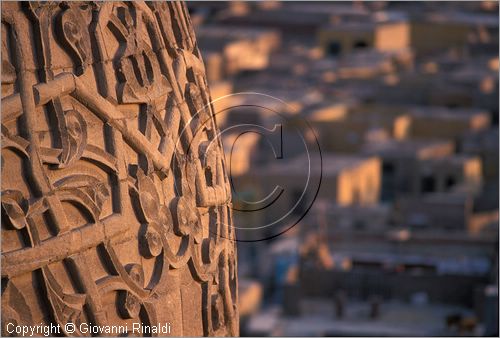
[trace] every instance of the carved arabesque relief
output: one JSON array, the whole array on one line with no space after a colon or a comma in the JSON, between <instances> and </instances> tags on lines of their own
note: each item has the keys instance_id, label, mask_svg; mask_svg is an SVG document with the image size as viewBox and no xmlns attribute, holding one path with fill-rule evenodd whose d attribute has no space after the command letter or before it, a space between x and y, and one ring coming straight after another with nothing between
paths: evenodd
<instances>
[{"instance_id":1,"label":"carved arabesque relief","mask_svg":"<svg viewBox=\"0 0 500 338\"><path fill-rule=\"evenodd\" d=\"M177 2L84 2L59 2L25 3L3 2L2 10L2 328L11 323L23 325L43 324L90 323L95 325L171 323L172 335L238 335L236 256L231 216L230 191L202 62L185 5Z\"/></svg>"}]
</instances>

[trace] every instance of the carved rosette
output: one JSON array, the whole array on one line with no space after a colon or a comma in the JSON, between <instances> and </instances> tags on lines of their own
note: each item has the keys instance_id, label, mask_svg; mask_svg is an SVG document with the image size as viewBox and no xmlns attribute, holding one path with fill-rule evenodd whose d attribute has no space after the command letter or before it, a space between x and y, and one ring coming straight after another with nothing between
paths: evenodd
<instances>
[{"instance_id":1,"label":"carved rosette","mask_svg":"<svg viewBox=\"0 0 500 338\"><path fill-rule=\"evenodd\" d=\"M82 322L97 325L170 324L172 335L238 335L236 255L231 215L229 186L202 62L185 5L177 2L84 2L13 3L2 3L2 194L2 334L7 335L6 326L10 323L20 325L76 323L77 331L71 335L89 335L77 329Z\"/></svg>"}]
</instances>

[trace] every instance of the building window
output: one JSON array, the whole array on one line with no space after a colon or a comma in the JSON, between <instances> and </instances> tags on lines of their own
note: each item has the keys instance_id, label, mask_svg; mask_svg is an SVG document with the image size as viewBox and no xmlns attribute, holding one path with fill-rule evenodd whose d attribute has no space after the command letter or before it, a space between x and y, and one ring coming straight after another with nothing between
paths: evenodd
<instances>
[{"instance_id":1,"label":"building window","mask_svg":"<svg viewBox=\"0 0 500 338\"><path fill-rule=\"evenodd\" d=\"M329 54L333 56L339 55L341 52L341 44L337 41L333 41L329 43L328 48L328 54Z\"/></svg>"},{"instance_id":2,"label":"building window","mask_svg":"<svg viewBox=\"0 0 500 338\"><path fill-rule=\"evenodd\" d=\"M445 187L448 189L452 187L456 184L456 179L452 176L448 176L445 180Z\"/></svg>"},{"instance_id":3,"label":"building window","mask_svg":"<svg viewBox=\"0 0 500 338\"><path fill-rule=\"evenodd\" d=\"M356 41L353 45L353 48L356 49L363 49L368 47L368 45L365 41L360 40Z\"/></svg>"},{"instance_id":4,"label":"building window","mask_svg":"<svg viewBox=\"0 0 500 338\"><path fill-rule=\"evenodd\" d=\"M382 172L384 176L391 176L394 174L395 170L394 164L389 162L384 161L382 165Z\"/></svg>"},{"instance_id":5,"label":"building window","mask_svg":"<svg viewBox=\"0 0 500 338\"><path fill-rule=\"evenodd\" d=\"M392 201L395 196L395 167L394 163L384 161L382 165L382 184L381 197L382 201Z\"/></svg>"},{"instance_id":6,"label":"building window","mask_svg":"<svg viewBox=\"0 0 500 338\"><path fill-rule=\"evenodd\" d=\"M435 192L436 190L436 185L435 178L432 176L424 176L421 181L421 191L424 193L428 193Z\"/></svg>"}]
</instances>

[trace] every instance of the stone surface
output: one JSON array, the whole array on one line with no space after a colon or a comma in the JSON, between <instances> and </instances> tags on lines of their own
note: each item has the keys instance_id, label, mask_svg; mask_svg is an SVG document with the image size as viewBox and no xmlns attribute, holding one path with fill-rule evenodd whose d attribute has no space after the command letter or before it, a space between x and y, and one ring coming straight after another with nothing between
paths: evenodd
<instances>
[{"instance_id":1,"label":"stone surface","mask_svg":"<svg viewBox=\"0 0 500 338\"><path fill-rule=\"evenodd\" d=\"M127 325L130 336L133 323L170 325L172 335L238 335L236 256L231 216L230 191L203 65L186 7L181 3L58 2L28 3L3 2L2 7L2 196L2 333L7 336L6 327L9 323L23 325L76 323L77 331L72 335L89 335L79 331L80 323L99 325Z\"/></svg>"}]
</instances>

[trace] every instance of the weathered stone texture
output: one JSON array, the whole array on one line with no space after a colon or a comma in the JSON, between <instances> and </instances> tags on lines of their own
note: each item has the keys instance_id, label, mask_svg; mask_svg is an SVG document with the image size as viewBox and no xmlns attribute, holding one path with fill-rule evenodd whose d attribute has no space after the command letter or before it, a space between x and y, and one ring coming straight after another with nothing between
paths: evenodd
<instances>
[{"instance_id":1,"label":"weathered stone texture","mask_svg":"<svg viewBox=\"0 0 500 338\"><path fill-rule=\"evenodd\" d=\"M25 3L3 2L2 7L2 183L2 326L4 335L7 323L41 324L91 323L97 325L170 323L172 335L238 335L236 256L231 216L230 187L224 168L223 155L211 104L203 65L185 4L170 2L139 3L133 2L59 2Z\"/></svg>"}]
</instances>

